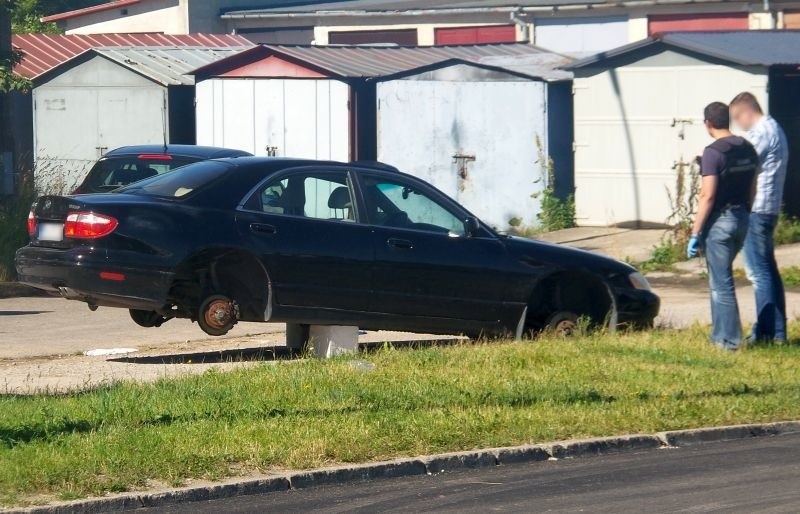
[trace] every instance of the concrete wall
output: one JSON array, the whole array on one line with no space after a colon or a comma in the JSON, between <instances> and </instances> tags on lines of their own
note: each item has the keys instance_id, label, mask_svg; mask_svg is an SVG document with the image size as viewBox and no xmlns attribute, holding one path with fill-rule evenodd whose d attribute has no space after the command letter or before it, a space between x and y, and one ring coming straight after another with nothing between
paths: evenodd
<instances>
[{"instance_id":1,"label":"concrete wall","mask_svg":"<svg viewBox=\"0 0 800 514\"><path fill-rule=\"evenodd\" d=\"M66 20L61 22L67 34L120 33L160 32L170 34L186 34L190 30L187 7L187 0L146 0L140 3L116 9L110 9ZM123 9L127 11L126 15L121 14Z\"/></svg>"}]
</instances>

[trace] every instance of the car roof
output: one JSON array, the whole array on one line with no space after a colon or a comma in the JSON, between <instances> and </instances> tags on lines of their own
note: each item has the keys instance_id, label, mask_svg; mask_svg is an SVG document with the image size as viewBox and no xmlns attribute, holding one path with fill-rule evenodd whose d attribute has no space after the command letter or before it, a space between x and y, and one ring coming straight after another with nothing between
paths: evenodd
<instances>
[{"instance_id":1,"label":"car roof","mask_svg":"<svg viewBox=\"0 0 800 514\"><path fill-rule=\"evenodd\" d=\"M393 166L377 161L355 161L348 163L339 161L325 160L318 160L306 158L276 157L249 156L232 159L223 157L215 159L240 166L260 165L278 169L290 168L308 166L322 166L368 169L378 171L386 171L400 173L398 169Z\"/></svg>"},{"instance_id":2,"label":"car roof","mask_svg":"<svg viewBox=\"0 0 800 514\"><path fill-rule=\"evenodd\" d=\"M154 144L152 145L134 145L117 148L105 153L103 157L111 157L125 155L154 154L174 155L179 156L195 157L203 159L209 159L225 157L250 156L253 154L240 150L217 147L177 144L162 145Z\"/></svg>"}]
</instances>

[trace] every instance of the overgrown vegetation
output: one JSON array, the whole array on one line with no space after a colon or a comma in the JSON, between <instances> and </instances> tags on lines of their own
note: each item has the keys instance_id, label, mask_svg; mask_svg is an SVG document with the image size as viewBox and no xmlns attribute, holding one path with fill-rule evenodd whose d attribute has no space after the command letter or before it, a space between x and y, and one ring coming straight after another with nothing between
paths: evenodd
<instances>
[{"instance_id":1,"label":"overgrown vegetation","mask_svg":"<svg viewBox=\"0 0 800 514\"><path fill-rule=\"evenodd\" d=\"M548 336L534 343L492 343L408 350L386 349L358 356L374 364L372 371L349 358L258 365L228 373L214 372L151 384L123 384L88 392L58 396L0 396L0 503L9 505L103 494L162 484L179 485L191 478L219 479L228 476L466 449L533 443L569 438L800 418L800 353L798 325L792 324L790 345L747 349L735 355L717 351L707 343L705 330L583 336L568 340Z\"/></svg>"},{"instance_id":2,"label":"overgrown vegetation","mask_svg":"<svg viewBox=\"0 0 800 514\"><path fill-rule=\"evenodd\" d=\"M534 183L543 183L543 191L534 193L530 197L539 200L540 211L537 215L538 227L525 227L522 219L516 217L509 220L509 225L514 234L529 237L539 233L556 231L576 227L576 213L574 195L570 194L566 198L562 198L556 193L555 184L556 180L555 165L553 159L545 153L541 139L537 136L535 142L537 149L537 165L541 166L542 176Z\"/></svg>"},{"instance_id":3,"label":"overgrown vegetation","mask_svg":"<svg viewBox=\"0 0 800 514\"><path fill-rule=\"evenodd\" d=\"M22 185L18 194L10 196L0 196L0 282L14 280L16 276L14 265L14 256L17 249L28 244L28 237L26 220L35 195L31 186L27 183Z\"/></svg>"},{"instance_id":4,"label":"overgrown vegetation","mask_svg":"<svg viewBox=\"0 0 800 514\"><path fill-rule=\"evenodd\" d=\"M778 245L800 243L800 220L794 217L781 213L776 226L774 237L775 244Z\"/></svg>"},{"instance_id":5,"label":"overgrown vegetation","mask_svg":"<svg viewBox=\"0 0 800 514\"><path fill-rule=\"evenodd\" d=\"M791 266L780 270L781 276L786 287L800 287L800 266Z\"/></svg>"}]
</instances>

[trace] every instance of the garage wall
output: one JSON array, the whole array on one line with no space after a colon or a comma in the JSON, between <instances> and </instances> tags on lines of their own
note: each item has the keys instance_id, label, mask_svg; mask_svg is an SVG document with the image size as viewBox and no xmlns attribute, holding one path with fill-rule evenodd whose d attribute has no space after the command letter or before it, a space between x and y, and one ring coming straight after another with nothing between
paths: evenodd
<instances>
[{"instance_id":1,"label":"garage wall","mask_svg":"<svg viewBox=\"0 0 800 514\"><path fill-rule=\"evenodd\" d=\"M164 142L164 128L167 115L164 110L166 89L159 85L100 56L96 56L69 69L33 89L34 123L34 147L37 184L48 189L70 188L79 182L94 162L107 151L122 146L136 144L158 144Z\"/></svg>"},{"instance_id":2,"label":"garage wall","mask_svg":"<svg viewBox=\"0 0 800 514\"><path fill-rule=\"evenodd\" d=\"M618 47L629 43L628 16L607 16L606 17L542 18L536 18L534 24L535 44L552 51L577 54L584 54L595 53Z\"/></svg>"},{"instance_id":3,"label":"garage wall","mask_svg":"<svg viewBox=\"0 0 800 514\"><path fill-rule=\"evenodd\" d=\"M536 136L540 137L545 148L547 144L546 125L545 84L537 81L471 82L448 80L397 80L378 84L378 159L429 182L464 205L483 220L501 229L507 229L510 218L520 217L527 226L537 225L538 201L530 196L542 190L542 169L537 161ZM474 161L455 160L456 155L474 157Z\"/></svg>"},{"instance_id":4,"label":"garage wall","mask_svg":"<svg viewBox=\"0 0 800 514\"><path fill-rule=\"evenodd\" d=\"M702 110L711 101L728 101L741 91L752 91L762 102L766 97L767 76L760 69L740 69L703 61L668 51L628 65L603 71L580 70L574 84L576 205L579 224L590 226L645 223L650 224L665 224L671 212L666 190L674 190L677 173L674 168L679 163L690 163L711 141L703 125Z\"/></svg>"},{"instance_id":5,"label":"garage wall","mask_svg":"<svg viewBox=\"0 0 800 514\"><path fill-rule=\"evenodd\" d=\"M254 79L214 78L199 82L196 87L197 143L245 150L256 155L269 155L271 149L278 156L326 159L349 161L349 135L348 86L342 82L330 80Z\"/></svg>"}]
</instances>

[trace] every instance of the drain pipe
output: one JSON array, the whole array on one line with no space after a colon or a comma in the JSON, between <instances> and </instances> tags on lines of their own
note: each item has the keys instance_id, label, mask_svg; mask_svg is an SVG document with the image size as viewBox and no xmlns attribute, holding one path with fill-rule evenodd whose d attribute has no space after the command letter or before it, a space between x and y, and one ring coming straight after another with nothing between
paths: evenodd
<instances>
[{"instance_id":1,"label":"drain pipe","mask_svg":"<svg viewBox=\"0 0 800 514\"><path fill-rule=\"evenodd\" d=\"M510 21L521 28L523 35L523 39L530 44L534 44L533 30L532 32L529 25L520 15L523 13L522 7L519 7L515 10L510 12ZM770 0L765 0L763 1L767 2Z\"/></svg>"}]
</instances>

